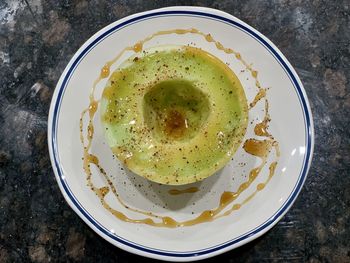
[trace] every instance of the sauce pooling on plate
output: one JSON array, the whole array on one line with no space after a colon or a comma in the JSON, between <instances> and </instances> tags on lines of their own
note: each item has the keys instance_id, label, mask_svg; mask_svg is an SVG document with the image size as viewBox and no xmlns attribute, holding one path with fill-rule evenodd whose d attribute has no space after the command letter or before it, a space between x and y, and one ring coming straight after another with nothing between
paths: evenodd
<instances>
[{"instance_id":1,"label":"sauce pooling on plate","mask_svg":"<svg viewBox=\"0 0 350 263\"><path fill-rule=\"evenodd\" d=\"M99 77L95 80L89 97L90 101L89 106L81 113L80 124L80 137L83 147L84 152L83 159L83 169L86 174L87 184L90 188L100 199L102 206L117 218L125 222L145 224L158 227L166 227L170 228L195 225L200 223L209 222L221 217L226 216L239 209L256 195L257 192L263 190L274 175L279 155L279 147L278 143L268 131L268 125L271 120L269 113L269 104L266 95L267 90L263 88L258 80L258 72L242 58L241 54L230 48L226 48L219 42L215 40L210 34L206 34L196 29L179 29L160 31L153 34L138 42L133 46L124 48L116 57L106 63L101 70ZM215 43L216 48L228 54L232 54L248 70L255 81L255 85L258 91L254 99L249 105L249 109L253 109L260 100L265 100L265 115L263 121L255 125L254 130L255 135L263 137L266 139L257 139L251 138L246 140L243 145L243 149L248 153L261 159L261 164L250 171L247 180L239 186L235 192L231 191L225 191L222 193L217 207L203 211L193 218L185 221L179 221L167 216L162 216L149 211L145 211L128 206L122 199L112 181L100 163L98 157L91 152L91 147L94 136L94 127L93 120L99 105L99 101L95 99L94 93L98 83L110 75L110 67L119 60L125 52L130 51L137 53L143 51L143 45L155 37L170 34L194 34L201 35L206 41ZM273 154L275 159L269 165L269 173L268 177L264 182L257 185L256 190L240 203L233 203L245 190L249 188L259 175L264 166L268 164L268 158ZM122 206L128 210L147 216L142 219L133 219L126 215L122 212L111 207L105 199L106 195L112 193ZM93 184L91 166L95 166L106 182L105 186L98 188ZM193 188L182 190L173 189L169 191L170 195L186 194L197 192L198 188ZM84 134L84 117L88 112L88 124L86 130L86 134Z\"/></svg>"}]
</instances>

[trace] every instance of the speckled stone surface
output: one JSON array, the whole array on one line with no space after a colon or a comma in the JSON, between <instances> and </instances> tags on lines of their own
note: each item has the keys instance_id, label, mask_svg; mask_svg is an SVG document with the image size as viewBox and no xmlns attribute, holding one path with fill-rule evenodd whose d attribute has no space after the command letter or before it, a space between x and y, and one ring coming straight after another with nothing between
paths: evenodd
<instances>
[{"instance_id":1,"label":"speckled stone surface","mask_svg":"<svg viewBox=\"0 0 350 263\"><path fill-rule=\"evenodd\" d=\"M130 254L109 244L93 232L67 205L57 186L49 160L46 137L47 118L50 101L55 85L64 68L77 49L94 33L106 25L132 13L172 5L195 5L212 7L231 13L254 27L271 39L281 50L296 69L308 94L314 116L316 141L313 163L306 183L297 201L285 217L267 234L243 247L208 260L212 262L350 262L350 88L350 4L349 0L337 1L294 1L290 0L258 1L199 0L195 1L151 1L61 0L1 0L0 5L0 262L133 262L153 262Z\"/></svg>"}]
</instances>

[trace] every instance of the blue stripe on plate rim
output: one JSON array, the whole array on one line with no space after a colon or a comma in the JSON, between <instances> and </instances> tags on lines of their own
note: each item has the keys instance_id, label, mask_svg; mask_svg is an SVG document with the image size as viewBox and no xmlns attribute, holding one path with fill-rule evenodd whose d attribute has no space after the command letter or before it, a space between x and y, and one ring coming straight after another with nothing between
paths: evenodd
<instances>
[{"instance_id":1,"label":"blue stripe on plate rim","mask_svg":"<svg viewBox=\"0 0 350 263\"><path fill-rule=\"evenodd\" d=\"M257 33L253 30L241 23L222 16L210 13L196 11L178 10L172 10L170 11L158 11L137 16L116 25L96 37L75 59L66 73L59 89L57 97L55 101L52 120L52 129L50 146L53 151L53 159L58 175L59 181L70 200L80 213L80 216L86 219L102 234L118 242L131 248L152 254L169 257L194 257L213 253L243 241L253 236L258 236L277 223L278 218L282 216L290 207L293 203L298 195L305 180L311 160L313 148L313 127L311 113L306 99L297 77L285 61L271 45ZM62 169L59 159L57 140L57 127L60 108L65 89L75 69L83 58L100 42L111 34L129 25L148 19L161 16L180 16L192 16L205 18L214 20L228 24L248 34L257 40L266 49L270 52L281 66L292 82L299 99L303 114L304 119L306 146L305 156L300 174L292 192L286 201L276 213L263 223L254 229L234 239L215 246L199 250L182 252L162 250L144 246L138 244L127 240L112 233L93 218L84 208L73 194L64 178Z\"/></svg>"}]
</instances>

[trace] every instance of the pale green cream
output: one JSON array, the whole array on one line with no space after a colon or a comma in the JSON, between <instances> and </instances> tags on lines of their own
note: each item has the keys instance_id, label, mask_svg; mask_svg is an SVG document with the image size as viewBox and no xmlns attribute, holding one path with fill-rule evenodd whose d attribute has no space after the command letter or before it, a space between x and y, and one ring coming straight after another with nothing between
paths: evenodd
<instances>
[{"instance_id":1,"label":"pale green cream","mask_svg":"<svg viewBox=\"0 0 350 263\"><path fill-rule=\"evenodd\" d=\"M107 141L114 153L130 170L155 182L174 185L186 184L201 180L209 176L221 168L228 162L239 146L246 131L248 115L247 103L244 91L238 79L228 66L212 55L199 49L191 47L172 47L156 48L133 56L112 74L104 90L101 102L101 119Z\"/></svg>"}]
</instances>

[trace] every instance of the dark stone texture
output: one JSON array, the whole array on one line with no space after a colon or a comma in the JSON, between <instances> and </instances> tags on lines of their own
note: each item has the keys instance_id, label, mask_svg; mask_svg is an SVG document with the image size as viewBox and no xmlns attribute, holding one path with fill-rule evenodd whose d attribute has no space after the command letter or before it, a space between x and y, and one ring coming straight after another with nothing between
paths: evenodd
<instances>
[{"instance_id":1,"label":"dark stone texture","mask_svg":"<svg viewBox=\"0 0 350 263\"><path fill-rule=\"evenodd\" d=\"M296 69L308 93L314 116L316 139L314 159L306 184L293 207L281 221L264 236L240 248L207 261L214 262L350 262L350 134L349 130L350 102L350 4L349 0L329 1L297 1L285 0L261 1L195 0L119 1L93 0L89 1L23 0L2 0L0 4L0 245L0 262L130 262L134 260L142 262L153 262L149 259L142 259L114 247L95 234L67 205L55 182L48 155L46 136L48 108L54 87L65 66L78 48L95 32L117 19L136 12L172 5L196 5L212 7L231 13L259 30L277 45Z\"/></svg>"}]
</instances>

